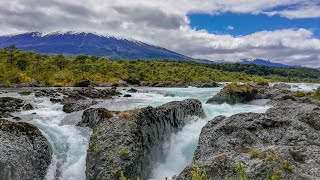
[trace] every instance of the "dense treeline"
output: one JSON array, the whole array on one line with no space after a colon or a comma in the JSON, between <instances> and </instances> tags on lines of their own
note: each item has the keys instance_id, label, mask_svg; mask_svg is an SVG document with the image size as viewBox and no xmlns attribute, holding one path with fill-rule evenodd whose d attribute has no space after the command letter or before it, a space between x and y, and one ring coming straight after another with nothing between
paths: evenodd
<instances>
[{"instance_id":1,"label":"dense treeline","mask_svg":"<svg viewBox=\"0 0 320 180\"><path fill-rule=\"evenodd\" d=\"M298 81L319 82L319 74L315 74L314 77L298 75L282 76L276 76L271 73L266 76L253 75L259 73L245 73L246 70L241 70L241 72L225 72L228 71L236 71L237 66L232 65L235 69L223 69L224 71L219 70L220 68L208 64L188 62L166 61L160 60L138 61L123 61L125 60L111 61L102 57L80 55L76 57L69 57L62 55L51 56L18 50L13 46L0 50L0 69L2 73L0 73L0 84L5 85L10 85L22 83L35 82L49 86L71 86L83 79L88 79L99 84L115 82L130 76L135 77L143 81L153 82L162 81L200 82L233 81L259 81L263 80L274 81ZM285 69L279 69L279 70L288 71Z\"/></svg>"},{"instance_id":2,"label":"dense treeline","mask_svg":"<svg viewBox=\"0 0 320 180\"><path fill-rule=\"evenodd\" d=\"M206 67L209 67L213 69L216 69L224 71L233 72L243 72L247 74L252 74L262 76L266 76L273 75L286 77L290 78L291 77L305 78L316 79L320 80L320 71L318 70L307 68L287 68L271 67L259 65L251 64L243 64L238 63L234 64L207 64Z\"/></svg>"}]
</instances>

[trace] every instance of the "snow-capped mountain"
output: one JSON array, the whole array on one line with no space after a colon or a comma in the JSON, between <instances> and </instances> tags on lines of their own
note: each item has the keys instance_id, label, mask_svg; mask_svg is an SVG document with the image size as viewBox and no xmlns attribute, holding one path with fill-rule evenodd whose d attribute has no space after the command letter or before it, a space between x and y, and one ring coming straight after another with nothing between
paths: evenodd
<instances>
[{"instance_id":1,"label":"snow-capped mountain","mask_svg":"<svg viewBox=\"0 0 320 180\"><path fill-rule=\"evenodd\" d=\"M16 45L17 48L24 50L47 54L63 54L73 56L82 54L84 55L101 56L115 58L132 59L151 59L149 58L162 59L181 60L188 61L194 59L183 55L160 47L147 44L139 41L111 36L105 36L92 33L61 32L49 33L50 34L35 32L28 33L5 36L0 36L0 49L9 45Z\"/></svg>"}]
</instances>

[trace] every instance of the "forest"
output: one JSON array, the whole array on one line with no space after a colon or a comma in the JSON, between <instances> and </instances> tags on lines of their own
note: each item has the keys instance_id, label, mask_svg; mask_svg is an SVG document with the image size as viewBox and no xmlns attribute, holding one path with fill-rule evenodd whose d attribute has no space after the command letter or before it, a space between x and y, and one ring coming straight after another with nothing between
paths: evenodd
<instances>
[{"instance_id":1,"label":"forest","mask_svg":"<svg viewBox=\"0 0 320 180\"><path fill-rule=\"evenodd\" d=\"M10 86L22 83L35 82L47 86L72 86L77 82L87 79L97 84L110 83L119 81L128 77L134 77L147 82L171 81L180 82L222 82L239 81L246 82L250 81L287 82L320 82L320 71L304 68L277 68L253 65L231 64L211 64L192 62L186 62L163 60L154 60L156 59L131 61L119 60L110 60L104 57L80 55L73 57L62 55L46 55L33 52L24 51L17 49L14 45L0 50L0 69L2 73L0 75L0 84L3 86Z\"/></svg>"}]
</instances>

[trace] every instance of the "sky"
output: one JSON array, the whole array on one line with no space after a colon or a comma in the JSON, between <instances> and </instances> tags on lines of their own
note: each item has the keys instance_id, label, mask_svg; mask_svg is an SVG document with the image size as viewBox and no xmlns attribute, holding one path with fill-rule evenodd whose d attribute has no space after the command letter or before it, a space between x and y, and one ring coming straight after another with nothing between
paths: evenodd
<instances>
[{"instance_id":1,"label":"sky","mask_svg":"<svg viewBox=\"0 0 320 180\"><path fill-rule=\"evenodd\" d=\"M274 62L292 65L301 65L309 67L320 67L320 0L115 0L9 0L0 0L0 34L10 34L28 32L44 32L67 31L90 32L106 35L111 35L139 40L148 43L166 48L195 58L215 60L237 61L241 59L265 59Z\"/></svg>"}]
</instances>

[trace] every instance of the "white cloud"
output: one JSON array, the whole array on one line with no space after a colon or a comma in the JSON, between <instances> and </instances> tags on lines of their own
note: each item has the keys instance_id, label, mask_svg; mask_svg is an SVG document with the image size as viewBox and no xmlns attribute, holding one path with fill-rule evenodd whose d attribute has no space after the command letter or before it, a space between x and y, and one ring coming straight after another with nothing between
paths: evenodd
<instances>
[{"instance_id":1,"label":"white cloud","mask_svg":"<svg viewBox=\"0 0 320 180\"><path fill-rule=\"evenodd\" d=\"M233 30L235 28L233 26L229 25L229 27L228 25L226 29L229 30Z\"/></svg>"},{"instance_id":2,"label":"white cloud","mask_svg":"<svg viewBox=\"0 0 320 180\"><path fill-rule=\"evenodd\" d=\"M131 38L154 44L197 58L237 60L243 58L263 58L289 64L304 64L311 67L320 66L320 40L314 37L312 31L305 29L289 29L257 32L246 36L235 37L230 35L223 35L211 34L204 30L195 30L189 27L189 20L186 14L198 12L214 14L224 12L249 13L266 13L270 15L279 14L286 17L291 18L320 17L316 0L194 0L168 0L164 1L148 0L137 0L133 1L123 0L112 1L108 0L37 0L11 0L9 1L0 1L0 29L2 34L30 31L40 31L44 32L76 30L76 31L95 32ZM273 8L287 5L297 7L279 11L267 11ZM228 29L232 29L231 25Z\"/></svg>"},{"instance_id":3,"label":"white cloud","mask_svg":"<svg viewBox=\"0 0 320 180\"><path fill-rule=\"evenodd\" d=\"M308 5L309 6L305 6L294 9L291 9L279 11L261 12L264 14L266 14L270 16L277 15L279 15L290 19L303 18L319 18L320 16L320 6L316 5L312 6Z\"/></svg>"}]
</instances>

